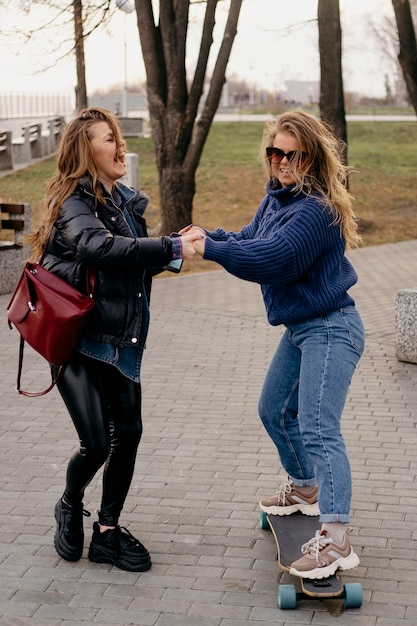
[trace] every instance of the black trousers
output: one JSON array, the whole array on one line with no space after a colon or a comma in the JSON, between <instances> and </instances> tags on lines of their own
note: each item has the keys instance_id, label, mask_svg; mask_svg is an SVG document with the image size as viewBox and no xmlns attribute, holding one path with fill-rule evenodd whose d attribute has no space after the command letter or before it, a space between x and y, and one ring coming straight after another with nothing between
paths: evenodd
<instances>
[{"instance_id":1,"label":"black trousers","mask_svg":"<svg viewBox=\"0 0 417 626\"><path fill-rule=\"evenodd\" d=\"M77 353L66 366L57 384L58 389L70 414L79 437L80 445L68 462L64 498L70 505L82 502L85 489L99 469L104 465L102 499L99 514L99 523L111 526L117 525L132 480L137 450L142 434L141 403L141 386L123 376L115 367L84 356Z\"/></svg>"}]
</instances>

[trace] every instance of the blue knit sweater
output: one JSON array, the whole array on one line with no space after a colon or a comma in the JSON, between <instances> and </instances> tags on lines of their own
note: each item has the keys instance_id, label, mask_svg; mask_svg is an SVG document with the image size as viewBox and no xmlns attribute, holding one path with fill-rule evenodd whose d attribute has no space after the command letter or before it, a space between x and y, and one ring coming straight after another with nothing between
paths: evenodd
<instances>
[{"instance_id":1,"label":"blue knit sweater","mask_svg":"<svg viewBox=\"0 0 417 626\"><path fill-rule=\"evenodd\" d=\"M239 232L226 232L220 229L207 233L204 258L219 263L230 273L242 279L260 284L270 325L289 324L318 316L355 303L346 291L357 282L357 274L345 255L345 242L331 212L322 205L317 197L295 192L293 187L275 189L270 181L267 187L267 194L261 203L252 221Z\"/></svg>"}]
</instances>

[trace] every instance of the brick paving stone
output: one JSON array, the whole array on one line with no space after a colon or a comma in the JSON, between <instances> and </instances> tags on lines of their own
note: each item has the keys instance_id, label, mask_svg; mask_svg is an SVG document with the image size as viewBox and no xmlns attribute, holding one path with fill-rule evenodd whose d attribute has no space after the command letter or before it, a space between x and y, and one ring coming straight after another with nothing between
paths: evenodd
<instances>
[{"instance_id":1,"label":"brick paving stone","mask_svg":"<svg viewBox=\"0 0 417 626\"><path fill-rule=\"evenodd\" d=\"M63 489L67 460L77 444L75 432L57 391L38 399L19 398L14 390L19 335L8 330L4 312L10 296L0 296L5 323L0 326L1 358L0 399L0 626L73 626L77 625L214 626L334 624L335 614L321 603L305 602L295 611L281 612L277 607L277 584L283 575L277 570L273 537L259 527L258 502L262 495L272 493L284 477L275 450L257 418L257 402L266 370L283 330L268 326L258 285L240 281L221 270L200 274L161 278L154 281L151 328L143 368L143 398L144 434L139 450L135 474L121 521L149 547L154 561L151 571L141 574L121 571L108 565L92 564L85 558L101 493L101 474L97 475L86 492L85 505L94 515L85 519L86 543L83 558L77 563L64 563L55 552L53 508ZM344 574L345 581L363 583L364 606L337 615L338 626L413 626L417 621L414 579L417 573L417 365L395 360L395 298L397 289L416 287L417 240L356 250L349 253L360 279L352 291L365 322L367 345L352 383L342 425L350 455L353 479L352 540L362 560L359 567ZM23 380L28 388L41 388L48 379L48 366L28 349Z\"/></svg>"}]
</instances>

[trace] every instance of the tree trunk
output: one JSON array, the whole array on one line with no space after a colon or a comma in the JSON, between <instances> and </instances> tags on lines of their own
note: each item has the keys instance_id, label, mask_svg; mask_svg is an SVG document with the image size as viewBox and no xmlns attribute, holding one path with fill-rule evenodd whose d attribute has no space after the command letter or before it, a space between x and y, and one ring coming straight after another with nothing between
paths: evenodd
<instances>
[{"instance_id":1,"label":"tree trunk","mask_svg":"<svg viewBox=\"0 0 417 626\"><path fill-rule=\"evenodd\" d=\"M139 33L147 77L147 90L149 111L158 171L161 211L161 234L168 234L192 222L192 207L195 190L195 175L209 130L220 101L228 61L237 30L237 26L242 0L231 0L226 26L207 95L198 120L197 116L203 93L209 55L212 44L216 10L219 0L207 0L196 68L191 82L187 80L185 62L190 0L159 0L159 23L155 24L152 0L135 0Z\"/></svg>"},{"instance_id":2,"label":"tree trunk","mask_svg":"<svg viewBox=\"0 0 417 626\"><path fill-rule=\"evenodd\" d=\"M84 37L83 29L82 0L73 0L74 22L75 46L76 64L77 84L75 89L76 101L76 110L79 111L83 108L87 107L87 95L85 75Z\"/></svg>"},{"instance_id":3,"label":"tree trunk","mask_svg":"<svg viewBox=\"0 0 417 626\"><path fill-rule=\"evenodd\" d=\"M347 145L347 129L345 115L342 69L342 41L339 4L339 0L318 0L318 17L319 45L321 80L320 89L320 112L322 120L329 123L335 135ZM345 163L347 163L347 147L342 154Z\"/></svg>"},{"instance_id":4,"label":"tree trunk","mask_svg":"<svg viewBox=\"0 0 417 626\"><path fill-rule=\"evenodd\" d=\"M194 176L187 175L183 166L168 165L159 172L159 181L161 212L162 221L161 228L161 233L166 234L178 231L180 228L192 223L192 208L195 191L195 183Z\"/></svg>"},{"instance_id":5,"label":"tree trunk","mask_svg":"<svg viewBox=\"0 0 417 626\"><path fill-rule=\"evenodd\" d=\"M417 46L411 10L409 0L392 0L397 25L400 48L399 49L398 59L401 66L411 104L417 115Z\"/></svg>"}]
</instances>

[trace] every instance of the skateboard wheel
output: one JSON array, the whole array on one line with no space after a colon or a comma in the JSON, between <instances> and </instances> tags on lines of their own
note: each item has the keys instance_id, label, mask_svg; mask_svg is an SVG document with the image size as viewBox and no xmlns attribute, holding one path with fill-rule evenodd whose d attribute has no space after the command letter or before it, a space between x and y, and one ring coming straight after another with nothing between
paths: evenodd
<instances>
[{"instance_id":1,"label":"skateboard wheel","mask_svg":"<svg viewBox=\"0 0 417 626\"><path fill-rule=\"evenodd\" d=\"M265 530L269 530L270 528L269 524L267 520L267 514L265 511L261 510L260 513L260 525L261 529Z\"/></svg>"},{"instance_id":2,"label":"skateboard wheel","mask_svg":"<svg viewBox=\"0 0 417 626\"><path fill-rule=\"evenodd\" d=\"M360 583L349 583L344 586L345 603L345 608L358 608L362 606L363 596L362 591L362 587Z\"/></svg>"},{"instance_id":3,"label":"skateboard wheel","mask_svg":"<svg viewBox=\"0 0 417 626\"><path fill-rule=\"evenodd\" d=\"M278 607L283 610L294 609L296 608L297 602L296 589L294 585L280 585L278 588Z\"/></svg>"}]
</instances>

